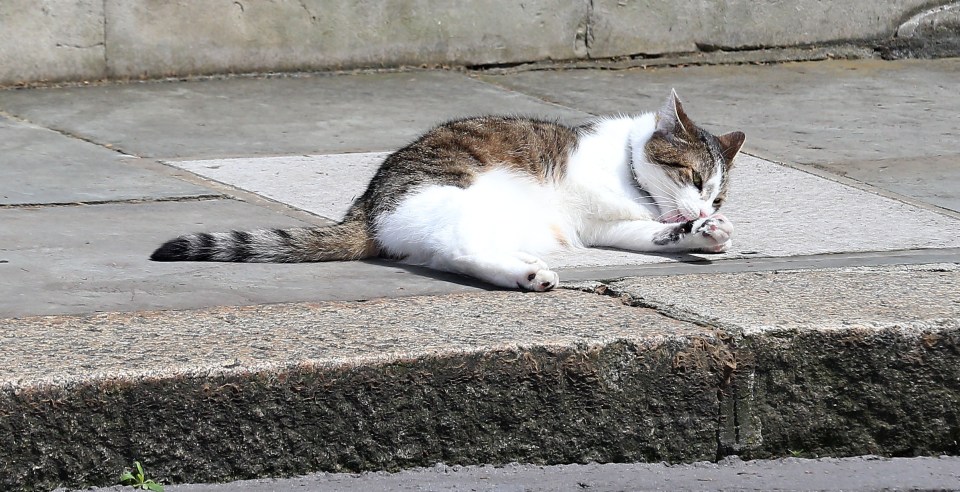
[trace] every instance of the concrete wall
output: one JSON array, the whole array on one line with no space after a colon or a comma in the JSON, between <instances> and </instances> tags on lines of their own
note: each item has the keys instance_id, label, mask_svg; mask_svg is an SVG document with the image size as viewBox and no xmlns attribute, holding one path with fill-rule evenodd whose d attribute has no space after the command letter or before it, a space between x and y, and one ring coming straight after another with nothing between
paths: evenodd
<instances>
[{"instance_id":1,"label":"concrete wall","mask_svg":"<svg viewBox=\"0 0 960 492\"><path fill-rule=\"evenodd\" d=\"M349 1L327 0L186 0L108 0L107 55L111 76L130 76L233 71L283 70L369 66L417 65L427 63L475 64L574 57L571 34L586 14L587 4L581 1L537 0L518 2L502 0L466 3L443 0L369 0Z\"/></svg>"},{"instance_id":2,"label":"concrete wall","mask_svg":"<svg viewBox=\"0 0 960 492\"><path fill-rule=\"evenodd\" d=\"M645 53L654 54L684 52L718 48L735 49L762 47L780 47L850 41L882 39L893 35L900 23L919 11L944 2L932 2L928 0L795 0L786 1L766 0L690 1L668 2L653 0L601 0L595 2L591 20L593 36L590 52L593 57L610 57L626 54Z\"/></svg>"},{"instance_id":3,"label":"concrete wall","mask_svg":"<svg viewBox=\"0 0 960 492\"><path fill-rule=\"evenodd\" d=\"M303 70L433 64L469 65L646 54L679 53L704 49L785 46L892 38L901 24L922 11L952 2L925 0L797 0L793 1L749 0L665 2L658 0L482 0L456 3L443 0L144 0L3 0L0 4L0 84L107 78L146 77L234 72Z\"/></svg>"},{"instance_id":4,"label":"concrete wall","mask_svg":"<svg viewBox=\"0 0 960 492\"><path fill-rule=\"evenodd\" d=\"M103 0L1 0L0 5L0 85L41 80L79 79L103 77L107 70L105 52L104 27L105 17Z\"/></svg>"}]
</instances>

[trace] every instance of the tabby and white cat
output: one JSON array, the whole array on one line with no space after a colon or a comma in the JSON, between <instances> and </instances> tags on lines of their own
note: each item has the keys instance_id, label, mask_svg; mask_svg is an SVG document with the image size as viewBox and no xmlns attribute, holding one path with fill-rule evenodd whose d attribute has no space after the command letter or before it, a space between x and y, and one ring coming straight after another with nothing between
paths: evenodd
<instances>
[{"instance_id":1,"label":"tabby and white cat","mask_svg":"<svg viewBox=\"0 0 960 492\"><path fill-rule=\"evenodd\" d=\"M166 242L150 256L156 261L304 262L350 260L381 256L440 270L469 275L502 287L544 292L557 286L559 278L540 257L561 248L603 246L643 252L722 252L730 248L733 226L718 210L725 199L730 168L745 139L740 131L715 137L692 122L673 91L659 113L601 118L583 126L573 127L535 119L487 116L444 123L386 158L363 194L354 202L342 221L334 226L189 234Z\"/></svg>"}]
</instances>

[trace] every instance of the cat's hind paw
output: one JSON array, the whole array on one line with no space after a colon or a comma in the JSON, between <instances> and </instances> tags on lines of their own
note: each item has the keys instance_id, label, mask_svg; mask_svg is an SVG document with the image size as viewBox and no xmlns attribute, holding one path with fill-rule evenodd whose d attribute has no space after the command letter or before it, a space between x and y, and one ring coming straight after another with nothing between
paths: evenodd
<instances>
[{"instance_id":1,"label":"cat's hind paw","mask_svg":"<svg viewBox=\"0 0 960 492\"><path fill-rule=\"evenodd\" d=\"M557 273L550 270L540 270L536 272L528 274L525 278L517 282L517 287L523 290L542 292L553 289L559 282L559 277Z\"/></svg>"},{"instance_id":2,"label":"cat's hind paw","mask_svg":"<svg viewBox=\"0 0 960 492\"><path fill-rule=\"evenodd\" d=\"M534 291L541 292L550 290L557 286L559 282L559 275L555 272L549 269L546 263L537 257L520 252L517 256L521 261L527 265L517 281L517 287L522 290Z\"/></svg>"},{"instance_id":3,"label":"cat's hind paw","mask_svg":"<svg viewBox=\"0 0 960 492\"><path fill-rule=\"evenodd\" d=\"M732 224L726 217L718 213L709 217L701 219L695 222L692 228L697 241L701 243L699 248L701 251L713 253L721 253L726 251L731 247L732 243L731 239L734 229Z\"/></svg>"}]
</instances>

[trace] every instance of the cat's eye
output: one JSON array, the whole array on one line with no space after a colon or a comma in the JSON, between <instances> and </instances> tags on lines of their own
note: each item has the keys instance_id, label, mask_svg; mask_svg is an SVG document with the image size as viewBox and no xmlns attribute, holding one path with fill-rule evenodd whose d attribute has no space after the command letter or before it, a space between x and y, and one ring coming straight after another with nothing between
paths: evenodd
<instances>
[{"instance_id":1,"label":"cat's eye","mask_svg":"<svg viewBox=\"0 0 960 492\"><path fill-rule=\"evenodd\" d=\"M692 177L693 183L698 189L702 191L703 187L703 181L701 176L699 172L695 171L692 171Z\"/></svg>"},{"instance_id":2,"label":"cat's eye","mask_svg":"<svg viewBox=\"0 0 960 492\"><path fill-rule=\"evenodd\" d=\"M721 198L716 198L713 202L713 207L715 210L720 208L723 203L724 200Z\"/></svg>"}]
</instances>

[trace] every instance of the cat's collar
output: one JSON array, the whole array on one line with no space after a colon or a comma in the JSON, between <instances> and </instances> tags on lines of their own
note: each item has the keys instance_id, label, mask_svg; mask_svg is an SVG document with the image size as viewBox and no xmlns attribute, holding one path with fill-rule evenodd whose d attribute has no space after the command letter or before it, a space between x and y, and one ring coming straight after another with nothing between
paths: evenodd
<instances>
[{"instance_id":1,"label":"cat's collar","mask_svg":"<svg viewBox=\"0 0 960 492\"><path fill-rule=\"evenodd\" d=\"M634 161L633 142L628 135L626 151L628 155L628 165L633 181L634 185L641 191L645 191L640 183L638 178L636 169L634 165Z\"/></svg>"}]
</instances>

